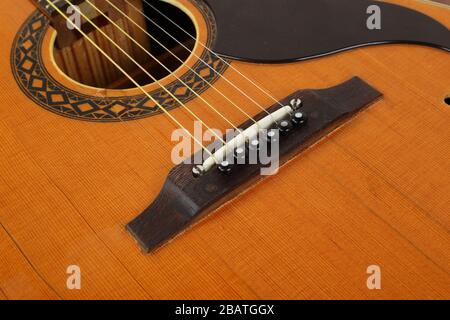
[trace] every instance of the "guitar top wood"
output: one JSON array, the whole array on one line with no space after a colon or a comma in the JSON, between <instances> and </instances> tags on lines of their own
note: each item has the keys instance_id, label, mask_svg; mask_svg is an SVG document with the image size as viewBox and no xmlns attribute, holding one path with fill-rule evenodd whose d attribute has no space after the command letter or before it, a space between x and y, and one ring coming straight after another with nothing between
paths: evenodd
<instances>
[{"instance_id":1,"label":"guitar top wood","mask_svg":"<svg viewBox=\"0 0 450 320\"><path fill-rule=\"evenodd\" d=\"M394 44L364 47L302 62L266 64L229 60L230 67L209 53L198 43L214 43L214 23L199 1L181 0L167 1L188 14L198 32L196 43L185 42L195 53L181 57L187 61L168 74L162 74L160 81L142 85L145 91L167 100L159 84L172 88L183 104L213 127L224 131L231 126L205 105L199 96L216 106L231 123L239 124L249 120L217 92L223 93L252 116L261 113L261 109L230 84L227 79L266 109L275 102L245 79L245 75L280 101L301 89L321 89L336 86L357 75L383 96L282 166L278 173L253 184L154 252L145 255L125 227L156 199L173 167L171 133L177 126L143 94L82 39L65 49L54 48L55 31L31 1L1 0L0 5L0 209L0 299L449 299L450 293L450 54L441 49L411 44ZM449 6L413 0L396 0L391 2L423 13L449 28L450 24ZM215 89L198 84L197 96L183 91L176 79L191 79L193 69L208 77ZM175 101L167 101L168 112L190 131L194 131L193 118ZM370 266L378 266L381 271L381 289L369 288ZM81 289L70 289L70 266L78 266L81 273ZM110 48L111 55L132 73L131 66L117 49ZM138 51L116 32L115 39L132 54ZM216 73L199 64L199 57L207 58ZM139 32L123 20L118 22L132 34ZM141 44L152 47L152 41L141 36ZM92 33L92 38L107 46L99 34ZM142 9L140 0L131 2ZM144 21L134 13L142 26Z\"/></svg>"}]
</instances>

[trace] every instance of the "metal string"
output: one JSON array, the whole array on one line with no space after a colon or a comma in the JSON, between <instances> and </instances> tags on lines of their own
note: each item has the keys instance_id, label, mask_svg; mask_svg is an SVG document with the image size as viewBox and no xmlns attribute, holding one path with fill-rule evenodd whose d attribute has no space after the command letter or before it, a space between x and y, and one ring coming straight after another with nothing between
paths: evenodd
<instances>
[{"instance_id":1,"label":"metal string","mask_svg":"<svg viewBox=\"0 0 450 320\"><path fill-rule=\"evenodd\" d=\"M105 14L96 6L90 1L86 0L86 2L90 5L102 15L106 19L126 36L131 40L141 49L145 52L154 60L159 64L167 71L171 74L171 70L143 46L131 36L122 28L110 18ZM173 74L180 83L181 83L187 88L197 97L201 100L207 105L217 114L235 129L238 131L240 131L235 125L220 112L181 79L177 75ZM165 47L163 47L167 50L183 64L185 63L177 56L170 51ZM110 4L123 14L126 15L120 9L115 6ZM192 70L196 74L206 81L203 77L202 77L195 71L191 68L188 69ZM129 19L135 23L130 17ZM221 92L217 89L216 89L219 93ZM252 118L249 116L250 120ZM257 121L253 120L255 123Z\"/></svg>"},{"instance_id":2,"label":"metal string","mask_svg":"<svg viewBox=\"0 0 450 320\"><path fill-rule=\"evenodd\" d=\"M160 83L161 82L157 79L150 73L119 45L112 39L93 22L82 12L78 9L73 4L70 0L63 0L68 4L76 8L76 11L97 30L116 47L129 59L139 68L146 74L156 83L162 88L174 99L187 111L204 126L220 141L226 146L226 142L214 131L191 110L176 97L173 93Z\"/></svg>"},{"instance_id":3,"label":"metal string","mask_svg":"<svg viewBox=\"0 0 450 320\"><path fill-rule=\"evenodd\" d=\"M185 66L185 62L174 53L151 34L131 18L124 12L110 1L111 0L106 0L113 8L119 12L131 22L135 25L143 32L147 35L160 46L174 57L181 63ZM202 76L196 71L190 67L188 68L208 84L211 88L217 92L235 107L255 123L258 122L252 117L244 110L240 107L223 93L209 82ZM151 55L145 48L141 48L144 50L150 55ZM129 38L135 41L130 35ZM206 63L202 60L201 61L202 63ZM86 1L90 3L89 0Z\"/></svg>"},{"instance_id":4,"label":"metal string","mask_svg":"<svg viewBox=\"0 0 450 320\"><path fill-rule=\"evenodd\" d=\"M82 31L80 27L79 27L62 12L54 3L49 0L45 1L55 10L67 21L87 40L121 72L138 88L162 110L173 122L190 136L193 140L197 144L218 163L217 159L214 156L196 137L192 134L172 115L154 98L130 75L110 56L90 38L88 37L86 33Z\"/></svg>"},{"instance_id":5,"label":"metal string","mask_svg":"<svg viewBox=\"0 0 450 320\"><path fill-rule=\"evenodd\" d=\"M268 114L270 114L264 107L252 98L240 88L231 81L226 77L224 75L220 75L215 69L210 66L182 43L163 28L153 21L140 10L135 6L127 0L123 0L141 14L150 22L162 31L179 44L185 49L189 52L193 53L197 58L210 67L213 72L215 72L247 98L264 111ZM208 51L219 59L229 67L238 73L242 77L275 102L279 105L283 107L283 106L268 90L263 88L254 81L245 75L236 68L235 67L213 51L206 45L200 41L197 42ZM194 40L198 40L182 27L158 9L151 4L146 0L142 0L146 5L150 7L157 12L167 20L187 35Z\"/></svg>"}]
</instances>

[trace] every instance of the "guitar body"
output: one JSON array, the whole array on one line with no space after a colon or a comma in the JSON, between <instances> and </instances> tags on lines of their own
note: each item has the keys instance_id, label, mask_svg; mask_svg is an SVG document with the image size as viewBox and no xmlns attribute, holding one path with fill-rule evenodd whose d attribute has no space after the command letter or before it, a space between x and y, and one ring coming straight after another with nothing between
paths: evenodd
<instances>
[{"instance_id":1,"label":"guitar body","mask_svg":"<svg viewBox=\"0 0 450 320\"><path fill-rule=\"evenodd\" d=\"M357 299L441 299L450 298L450 106L444 101L450 93L450 61L448 52L435 48L405 44L394 44L360 48L312 60L279 64L260 64L232 61L233 68L222 66L220 72L263 106L270 107L274 102L242 78L235 68L281 99L300 89L333 87L356 75L382 93L382 97L340 128L284 165L276 175L263 179L155 252L145 255L124 227L156 198L174 164L171 160L173 123L162 113L148 114L131 119L116 117L90 119L82 115L95 99L118 99L124 104L133 104L133 97L142 94L138 89L98 89L73 80L58 67L53 49L55 33L51 27L46 29L39 44L39 64L46 67L46 77L81 100L76 113L68 109L55 110L40 103L35 91L58 90L38 80L39 90L24 90L14 48L19 32L36 9L29 1L2 0L0 4L0 71L0 299ZM449 27L449 8L427 2L398 0L397 4L422 12ZM176 0L176 4L188 12L199 31L199 41L208 42L208 20L191 0ZM227 124L197 98L190 97L184 104L214 127L225 131ZM220 77L212 84L252 115L261 111ZM221 109L233 123L242 123L246 118L224 102L214 89L202 90L200 95ZM198 58L191 54L185 65L160 81L167 87L197 65ZM382 274L381 290L368 290L368 268L374 265L379 266ZM81 269L81 290L71 290L67 288L68 267L74 265ZM190 131L194 125L182 107L169 110ZM143 87L149 92L159 89L154 82ZM196 44L193 51L200 56L205 50Z\"/></svg>"}]
</instances>

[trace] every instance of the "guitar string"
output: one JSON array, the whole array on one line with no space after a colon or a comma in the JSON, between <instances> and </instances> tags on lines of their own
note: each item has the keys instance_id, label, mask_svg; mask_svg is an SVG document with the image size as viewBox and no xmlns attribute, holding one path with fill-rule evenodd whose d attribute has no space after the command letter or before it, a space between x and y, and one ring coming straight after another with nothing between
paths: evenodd
<instances>
[{"instance_id":1,"label":"guitar string","mask_svg":"<svg viewBox=\"0 0 450 320\"><path fill-rule=\"evenodd\" d=\"M55 10L81 34L87 40L104 56L140 90L162 110L173 122L190 136L193 140L196 143L208 154L214 159L216 163L219 163L212 152L209 150L188 130L168 111L153 97L130 75L110 56L84 32L71 20L50 0L45 1Z\"/></svg>"},{"instance_id":2,"label":"guitar string","mask_svg":"<svg viewBox=\"0 0 450 320\"><path fill-rule=\"evenodd\" d=\"M66 3L70 5L75 8L75 10L99 32L121 52L129 59L140 69L146 74L156 83L164 90L176 101L206 128L220 141L226 146L226 143L220 135L219 135L213 130L203 121L201 119L198 115L191 110L176 97L173 93L160 83L161 82L157 79L150 73L119 45L112 39L91 20L69 0L62 0Z\"/></svg>"},{"instance_id":3,"label":"guitar string","mask_svg":"<svg viewBox=\"0 0 450 320\"><path fill-rule=\"evenodd\" d=\"M135 21L127 15L124 11L119 8L109 0L106 0L112 7L131 22L160 46L178 60L183 65L187 66L185 62L162 43L155 37ZM255 123L258 122L252 117L244 110L240 107L233 101L218 89L210 82L208 81L196 71L193 68L189 67L188 68L204 81L208 84L208 86L217 92L229 102L242 113ZM129 38L135 41L130 35ZM201 61L202 63L206 63L202 60ZM148 50L142 49L146 51ZM89 0L86 1L89 2Z\"/></svg>"},{"instance_id":4,"label":"guitar string","mask_svg":"<svg viewBox=\"0 0 450 320\"><path fill-rule=\"evenodd\" d=\"M115 22L90 1L86 0L86 2L90 5L97 11L114 26L134 43L167 71L170 73L172 72L169 68L158 59L142 45L137 41ZM239 129L228 119L210 103L201 96L198 93L175 74L173 74L175 78L193 93L197 97L201 100L207 105L217 114L235 129L240 132L243 132ZM178 56L174 54L165 47L163 47L182 63L185 64ZM245 115L255 123L257 122L240 108L238 107ZM192 71L202 79L206 81L204 78L191 68L188 68ZM113 6L123 14L124 14L121 10L113 5ZM221 92L214 87L220 94ZM212 85L209 86L213 87Z\"/></svg>"},{"instance_id":5,"label":"guitar string","mask_svg":"<svg viewBox=\"0 0 450 320\"><path fill-rule=\"evenodd\" d=\"M199 44L229 67L239 74L243 78L254 86L277 104L283 107L280 101L275 98L268 90L259 85L253 80L240 71L230 63L216 53L205 44L200 41L198 41ZM132 4L127 0L123 0L141 14L150 22L166 34L175 41L182 46L189 52L193 53L197 58L201 60L201 58L199 57L177 39L168 32L163 28L153 21L147 16L138 8ZM142 0L146 5L150 7L154 10L160 15L170 22L180 30L194 40L198 40L182 27L170 18L165 14L155 7L146 0ZM243 95L264 111L269 114L270 114L263 106L252 98L240 88L233 83L233 82L223 75L219 75L217 71L210 67L213 72L215 72L231 85ZM203 61L205 64L207 63Z\"/></svg>"}]
</instances>

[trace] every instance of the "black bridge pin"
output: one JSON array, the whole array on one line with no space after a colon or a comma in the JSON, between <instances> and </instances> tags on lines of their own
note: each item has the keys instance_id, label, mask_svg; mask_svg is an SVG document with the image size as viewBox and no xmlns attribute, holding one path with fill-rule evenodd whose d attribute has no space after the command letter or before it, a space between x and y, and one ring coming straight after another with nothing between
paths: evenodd
<instances>
[{"instance_id":1,"label":"black bridge pin","mask_svg":"<svg viewBox=\"0 0 450 320\"><path fill-rule=\"evenodd\" d=\"M237 161L237 163L244 163L245 161L246 156L246 152L244 148L242 147L237 147L234 151L234 156Z\"/></svg>"},{"instance_id":2,"label":"black bridge pin","mask_svg":"<svg viewBox=\"0 0 450 320\"><path fill-rule=\"evenodd\" d=\"M258 138L254 138L248 141L248 146L249 150L255 151L259 149L260 144Z\"/></svg>"},{"instance_id":3,"label":"black bridge pin","mask_svg":"<svg viewBox=\"0 0 450 320\"><path fill-rule=\"evenodd\" d=\"M266 138L267 142L276 142L278 139L278 133L274 130L269 130L267 133Z\"/></svg>"},{"instance_id":4,"label":"black bridge pin","mask_svg":"<svg viewBox=\"0 0 450 320\"><path fill-rule=\"evenodd\" d=\"M193 167L192 172L193 176L196 178L197 178L205 174L205 171L203 166L201 165L197 165Z\"/></svg>"},{"instance_id":5,"label":"black bridge pin","mask_svg":"<svg viewBox=\"0 0 450 320\"><path fill-rule=\"evenodd\" d=\"M218 166L219 171L223 173L227 174L231 173L232 167L231 163L227 160L223 160Z\"/></svg>"},{"instance_id":6,"label":"black bridge pin","mask_svg":"<svg viewBox=\"0 0 450 320\"><path fill-rule=\"evenodd\" d=\"M296 112L295 112L292 118L292 120L293 124L297 125L301 125L305 123L307 121L307 117L306 116L303 112L298 111Z\"/></svg>"},{"instance_id":7,"label":"black bridge pin","mask_svg":"<svg viewBox=\"0 0 450 320\"><path fill-rule=\"evenodd\" d=\"M295 98L290 101L290 103L291 107L295 110L296 110L302 107L303 105L303 101L299 98Z\"/></svg>"},{"instance_id":8,"label":"black bridge pin","mask_svg":"<svg viewBox=\"0 0 450 320\"><path fill-rule=\"evenodd\" d=\"M283 121L279 122L279 128L281 133L285 134L290 132L292 128L292 125L291 121L285 120L281 120Z\"/></svg>"}]
</instances>

